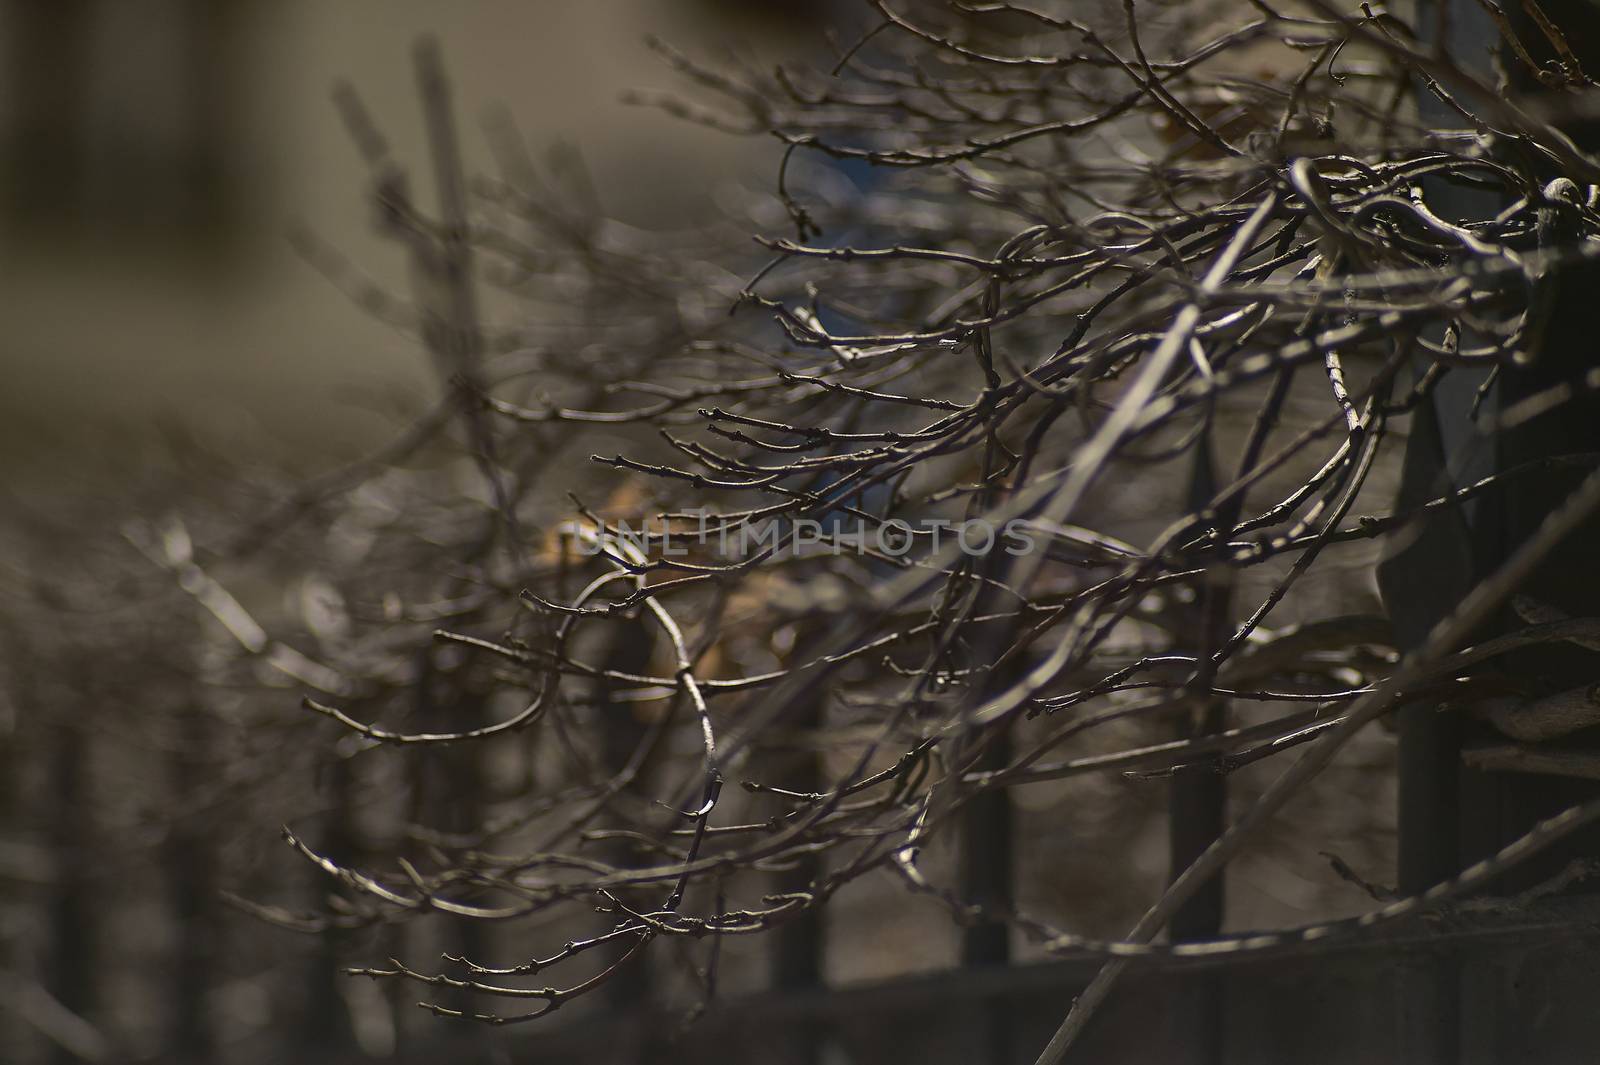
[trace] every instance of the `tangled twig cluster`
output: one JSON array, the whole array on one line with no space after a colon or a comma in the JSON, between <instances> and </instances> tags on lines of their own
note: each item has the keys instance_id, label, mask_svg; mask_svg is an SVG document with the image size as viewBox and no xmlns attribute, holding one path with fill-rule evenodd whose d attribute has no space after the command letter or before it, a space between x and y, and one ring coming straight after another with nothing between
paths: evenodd
<instances>
[{"instance_id":1,"label":"tangled twig cluster","mask_svg":"<svg viewBox=\"0 0 1600 1065\"><path fill-rule=\"evenodd\" d=\"M1282 942L1282 936L1151 947L1166 917L1362 725L1523 641L1591 638L1590 622L1546 619L1515 638L1459 649L1514 583L1493 580L1404 665L1386 624L1295 606L1311 569L1535 471L1511 469L1399 512L1355 513L1403 418L1452 375L1516 368L1537 353L1550 276L1600 247L1600 168L1552 124L1429 45L1394 15L1311 0L1297 14L1268 5L1110 3L1066 17L1002 2L927 10L874 0L872 26L826 70L732 77L661 48L700 90L695 99L654 101L681 116L783 142L777 197L744 200L708 231L647 234L600 218L575 163L558 161L554 187L500 128L500 176L466 186L436 56L422 61L442 210L427 217L352 93L341 104L372 168L382 223L409 250L418 280L416 305L366 292L337 259L308 241L312 257L431 349L451 387L443 401L372 462L318 481L238 537L232 551L257 550L290 521L321 516L348 611L309 654L279 652L276 664L320 690L306 705L346 730L345 752L446 748L458 769L488 745L532 745L536 772L451 826L411 830L400 854L364 861L290 841L341 883L345 926L431 913L492 922L569 911L580 932L552 955L497 967L466 957L435 973L397 964L362 972L473 994L433 1008L501 1023L539 1016L603 984L661 939L707 940L711 988L718 940L780 927L875 869L945 903L959 920L1007 920L1059 952L1217 952ZM921 853L981 795L1080 774L1222 772L1316 741L1309 756L1203 857L1127 942L1092 942L1013 906L977 903L921 865ZM1591 85L1553 24L1527 45L1501 20L1536 81L1556 93ZM511 331L485 326L477 289L486 281L517 298L527 321ZM607 476L567 478L561 456L579 440L605 440ZM1534 415L1586 381L1477 418L1486 435ZM401 467L457 437L471 464L430 474ZM1594 812L1547 824L1500 860L1511 863ZM1096 748L1097 732L1149 722L1148 743ZM763 895L770 873L798 867L804 885ZM758 228L763 265L738 240Z\"/></svg>"}]
</instances>

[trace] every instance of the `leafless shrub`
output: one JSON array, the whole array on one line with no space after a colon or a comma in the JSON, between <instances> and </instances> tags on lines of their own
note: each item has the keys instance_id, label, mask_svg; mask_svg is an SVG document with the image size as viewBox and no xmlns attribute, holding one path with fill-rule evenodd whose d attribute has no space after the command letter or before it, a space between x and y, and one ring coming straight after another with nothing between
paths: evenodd
<instances>
[{"instance_id":1,"label":"leafless shrub","mask_svg":"<svg viewBox=\"0 0 1600 1065\"><path fill-rule=\"evenodd\" d=\"M1598 165L1545 118L1451 60L1395 15L1326 5L1124 3L1047 12L1007 4L870 7L874 22L826 69L729 76L662 49L692 82L691 98L653 101L681 116L785 145L775 197L749 196L711 230L645 233L599 217L570 159L549 183L506 126L495 127L499 174L468 186L438 57L418 54L440 207L425 212L352 91L339 101L371 170L378 219L413 262L416 298L362 297L430 347L447 387L438 405L370 463L324 477L219 544L218 567L270 554L288 528L312 552L324 599L299 650L238 619L193 560L165 560L239 640L238 670L266 662L312 690L304 705L344 730L338 749L377 797L370 841L340 854L291 834L290 842L338 883L338 907L310 923L353 928L424 916L560 927L564 947L509 963L455 955L439 970L389 963L361 973L427 985L434 1011L500 1023L539 1017L618 978L661 940L696 942L704 995L713 993L720 940L796 922L860 876L881 871L942 902L959 922L1003 920L1059 954L1102 953L1110 962L1046 1055L1061 1053L1131 955L1244 951L1395 918L1477 882L1600 812L1577 807L1464 878L1349 923L1238 940L1153 944L1160 930L1359 729L1515 645L1593 637L1590 621L1546 619L1515 635L1461 649L1546 552L1600 501L1596 478L1407 655L1381 619L1328 615L1310 582L1342 558L1370 566L1378 541L1552 465L1591 466L1593 455L1554 456L1388 512L1370 512L1374 470L1393 469L1398 423L1454 374L1514 372L1537 353L1553 274L1596 254ZM1228 829L1190 837L1193 863L1125 940L1098 941L929 873L919 858L984 795L1097 772L1214 776L1293 749L1300 757ZM1592 84L1554 25L1513 53L1551 97ZM1593 382L1478 416L1476 432L1493 435ZM483 287L516 298L527 321L511 331L485 324ZM593 440L602 474L570 475L567 458ZM308 255L358 290L337 257L307 238ZM1477 190L1484 213L1442 206L1455 189ZM773 895L771 876L797 867L805 882ZM405 793L456 805L405 808Z\"/></svg>"}]
</instances>

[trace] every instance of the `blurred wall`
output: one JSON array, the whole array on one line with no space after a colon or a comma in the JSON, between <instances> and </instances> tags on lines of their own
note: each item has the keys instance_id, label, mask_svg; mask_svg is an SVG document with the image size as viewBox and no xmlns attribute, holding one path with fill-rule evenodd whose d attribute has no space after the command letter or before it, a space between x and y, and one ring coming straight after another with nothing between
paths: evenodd
<instances>
[{"instance_id":1,"label":"blurred wall","mask_svg":"<svg viewBox=\"0 0 1600 1065\"><path fill-rule=\"evenodd\" d=\"M821 42L814 4L707 0L9 0L0 4L0 368L0 480L24 486L88 477L166 425L183 424L223 453L293 457L318 466L357 453L390 430L359 398L387 388L427 389L422 355L408 340L356 308L292 251L285 232L302 222L394 292L405 295L401 255L370 232L363 170L328 98L337 78L353 82L407 164L421 203L431 203L409 55L418 34L437 32L449 61L469 163L489 165L477 120L490 103L506 103L536 152L558 138L577 144L589 162L607 209L634 223L682 219L718 182L771 175L772 145L714 134L620 100L625 88L680 88L684 83L642 41L651 32L701 56L729 47L760 61Z\"/></svg>"}]
</instances>

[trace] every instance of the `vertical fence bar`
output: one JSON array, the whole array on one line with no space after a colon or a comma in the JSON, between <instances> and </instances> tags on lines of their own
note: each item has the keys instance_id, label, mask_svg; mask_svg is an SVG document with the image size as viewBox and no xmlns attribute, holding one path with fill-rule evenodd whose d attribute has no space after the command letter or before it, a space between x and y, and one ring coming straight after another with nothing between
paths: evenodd
<instances>
[{"instance_id":1,"label":"vertical fence bar","mask_svg":"<svg viewBox=\"0 0 1600 1065\"><path fill-rule=\"evenodd\" d=\"M1182 630L1194 633L1193 641L1178 640L1179 649L1194 654L1197 665L1191 685L1196 689L1181 708L1177 731L1179 740L1212 734L1225 728L1226 702L1209 694L1216 674L1211 658L1231 634L1231 575L1224 567L1212 566L1194 583L1194 603L1183 611L1187 618ZM1207 760L1179 769L1172 778L1169 796L1169 878L1174 881L1225 831L1227 783L1219 762ZM1178 985L1169 1021L1173 1031L1172 1047L1182 1048L1182 1060L1197 1065L1221 1065L1223 1046L1223 980L1220 973L1200 971ZM1185 903L1168 923L1168 934L1173 941L1203 940L1218 937L1224 922L1224 876L1219 874ZM1188 500L1189 511L1199 514L1218 491L1210 425L1196 441Z\"/></svg>"},{"instance_id":2,"label":"vertical fence bar","mask_svg":"<svg viewBox=\"0 0 1600 1065\"><path fill-rule=\"evenodd\" d=\"M99 907L90 875L94 838L92 791L89 778L90 744L80 721L66 720L53 723L50 755L50 807L42 822L48 826L54 863L49 905L50 952L46 975L46 988L63 1007L80 1017L92 1018L97 1008L97 977L101 969ZM75 1065L80 1059L71 1047L58 1043L52 1059L62 1065Z\"/></svg>"}]
</instances>

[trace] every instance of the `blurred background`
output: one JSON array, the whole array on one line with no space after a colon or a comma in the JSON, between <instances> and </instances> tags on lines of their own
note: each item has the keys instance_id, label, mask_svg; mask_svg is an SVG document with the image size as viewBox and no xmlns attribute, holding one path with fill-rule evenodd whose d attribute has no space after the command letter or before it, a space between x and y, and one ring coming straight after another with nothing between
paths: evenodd
<instances>
[{"instance_id":1,"label":"blurred background","mask_svg":"<svg viewBox=\"0 0 1600 1065\"><path fill-rule=\"evenodd\" d=\"M405 258L374 230L367 172L329 97L337 80L356 86L399 159L421 163L424 143L410 53L419 34L437 34L452 78L469 169L489 165L477 117L503 105L535 149L581 154L604 212L636 228L680 227L715 218L730 189L770 184L780 152L770 140L721 135L624 102L628 90L677 89L683 81L643 40L654 34L699 57L762 66L829 55L823 31L862 25L858 4L762 0L0 0L0 508L27 527L28 551L7 542L8 689L0 708L0 1061L42 1061L577 1060L575 1046L605 1047L606 1012L580 1014L563 1041L528 1029L504 1035L433 1021L372 983L338 977L339 966L382 959L382 935L351 943L283 930L215 902L222 889L273 899L312 899L317 878L280 845L275 826L315 811L331 785L309 750L279 760L292 735L267 732L227 763L272 789L212 789L209 772L223 755L150 738L195 733L159 664L177 647L205 646L177 616L145 615L114 658L98 652L97 627L115 620L90 591L49 617L22 608L18 592L61 577L111 584L127 565L118 530L126 515L159 513L194 492L224 491L232 462L315 474L361 455L393 434L396 410L416 410L434 387L426 353L362 304L363 293L407 287ZM1102 778L1019 790L1017 845L1037 874L1024 896L1094 935L1123 932L1165 874L1164 794ZM1391 877L1393 748L1377 733L1319 785L1364 801L1321 804L1244 856L1228 900L1230 928L1289 924L1364 909L1370 901L1317 853L1331 839L1342 857L1377 882ZM884 878L843 895L829 917L826 983L844 988L922 976L947 1005L961 985L936 983L958 963L960 936L941 909ZM731 993L765 991L760 945L733 944ZM1325 602L1355 612L1375 608L1371 580L1326 577ZM906 1004L891 989L837 1022L866 1028ZM1047 1020L1065 1007L1060 974L1036 985ZM32 707L69 706L67 720L29 721ZM1243 771L1237 788L1248 797L1270 776ZM333 270L296 233L351 265ZM60 550L72 535L95 540L96 551ZM515 325L516 306L489 306L490 316ZM38 658L40 643L66 648L55 663ZM284 689L282 715L295 716L295 692ZM753 1048L735 1061L776 1060Z\"/></svg>"},{"instance_id":2,"label":"blurred background","mask_svg":"<svg viewBox=\"0 0 1600 1065\"><path fill-rule=\"evenodd\" d=\"M372 392L427 387L425 358L351 303L299 256L285 234L304 226L382 285L404 285L404 258L373 232L364 167L329 98L336 80L357 86L401 159L421 160L422 133L409 54L419 33L438 34L455 80L469 168L488 159L476 120L492 103L507 106L536 147L564 143L582 152L606 213L635 224L675 224L711 210L717 186L770 175L777 154L769 143L720 135L623 102L626 90L679 88L681 80L644 42L654 34L700 55L735 54L761 64L820 48L830 5L787 0L599 0L595 2L372 0L9 0L0 6L0 234L0 275L8 323L0 344L7 385L0 392L0 446L5 476L16 479L60 461L80 476L160 427L179 424L220 448L324 464L354 455L385 429L366 409Z\"/></svg>"}]
</instances>

